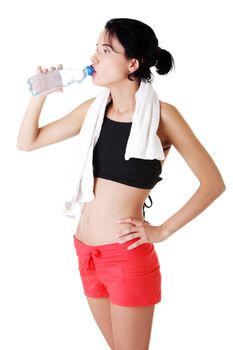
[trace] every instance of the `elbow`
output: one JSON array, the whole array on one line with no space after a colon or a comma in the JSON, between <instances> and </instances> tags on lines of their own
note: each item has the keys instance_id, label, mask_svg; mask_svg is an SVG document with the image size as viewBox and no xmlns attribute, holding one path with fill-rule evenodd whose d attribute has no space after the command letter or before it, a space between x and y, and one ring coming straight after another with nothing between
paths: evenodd
<instances>
[{"instance_id":1,"label":"elbow","mask_svg":"<svg viewBox=\"0 0 233 350\"><path fill-rule=\"evenodd\" d=\"M18 150L28 152L31 150L27 147L17 144L16 147Z\"/></svg>"},{"instance_id":2,"label":"elbow","mask_svg":"<svg viewBox=\"0 0 233 350\"><path fill-rule=\"evenodd\" d=\"M226 188L225 184L221 184L215 189L214 194L214 199L216 199L224 192Z\"/></svg>"},{"instance_id":3,"label":"elbow","mask_svg":"<svg viewBox=\"0 0 233 350\"><path fill-rule=\"evenodd\" d=\"M224 182L222 182L219 186L218 192L220 196L226 189L226 186Z\"/></svg>"},{"instance_id":4,"label":"elbow","mask_svg":"<svg viewBox=\"0 0 233 350\"><path fill-rule=\"evenodd\" d=\"M203 186L208 193L209 195L213 200L217 198L226 190L226 186L223 180L221 180L216 182L216 181L212 183L210 182L207 184L203 185Z\"/></svg>"},{"instance_id":5,"label":"elbow","mask_svg":"<svg viewBox=\"0 0 233 350\"><path fill-rule=\"evenodd\" d=\"M226 189L226 186L222 178L218 180L214 185L214 186L216 193L217 197L221 195Z\"/></svg>"}]
</instances>

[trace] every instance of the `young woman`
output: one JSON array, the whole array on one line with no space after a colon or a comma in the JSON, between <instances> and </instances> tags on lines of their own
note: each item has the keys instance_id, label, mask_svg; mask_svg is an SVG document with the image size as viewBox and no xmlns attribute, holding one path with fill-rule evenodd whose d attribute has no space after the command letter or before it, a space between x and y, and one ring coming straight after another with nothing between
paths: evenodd
<instances>
[{"instance_id":1,"label":"young woman","mask_svg":"<svg viewBox=\"0 0 233 350\"><path fill-rule=\"evenodd\" d=\"M124 350L148 350L150 338L155 304L161 300L161 279L159 261L153 243L162 242L198 215L214 201L226 188L216 165L175 106L159 100L159 124L152 132L159 141L163 155L162 159L149 159L131 158L125 161L124 154L133 123L133 118L137 105L135 97L143 82L151 83L152 78L150 68L155 66L158 74L167 74L174 66L173 55L159 47L156 35L148 25L133 19L120 18L108 21L99 36L96 51L91 58L95 72L92 78L93 84L109 89L111 97L106 106L101 132L93 152L94 191L95 197L92 201L85 203L74 237L74 244L78 258L80 273L85 294L95 320L111 349ZM161 168L171 146L175 147L187 163L200 183L198 189L183 207L159 226L154 226L144 219L144 203L151 190L160 179ZM20 150L31 151L47 145L62 141L79 134L88 111L96 98L92 98L84 102L63 118L39 128L38 123L40 113L47 96L36 96L31 98L20 128L17 145ZM37 71L46 74L49 70L40 66ZM56 68L61 70L62 64ZM57 69L51 66L50 70Z\"/></svg>"}]
</instances>

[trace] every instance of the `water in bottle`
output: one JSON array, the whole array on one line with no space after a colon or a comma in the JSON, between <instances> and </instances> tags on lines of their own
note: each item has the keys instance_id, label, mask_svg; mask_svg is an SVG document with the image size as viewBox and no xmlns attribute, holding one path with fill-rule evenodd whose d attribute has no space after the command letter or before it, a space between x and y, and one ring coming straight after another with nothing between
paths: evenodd
<instances>
[{"instance_id":1,"label":"water in bottle","mask_svg":"<svg viewBox=\"0 0 233 350\"><path fill-rule=\"evenodd\" d=\"M80 70L76 69L61 69L55 70L45 73L38 73L37 75L30 77L27 81L29 85L29 90L33 96L49 93L63 87L65 87L75 83L80 83L89 75L91 76L94 72L93 66L86 66L85 68Z\"/></svg>"}]
</instances>

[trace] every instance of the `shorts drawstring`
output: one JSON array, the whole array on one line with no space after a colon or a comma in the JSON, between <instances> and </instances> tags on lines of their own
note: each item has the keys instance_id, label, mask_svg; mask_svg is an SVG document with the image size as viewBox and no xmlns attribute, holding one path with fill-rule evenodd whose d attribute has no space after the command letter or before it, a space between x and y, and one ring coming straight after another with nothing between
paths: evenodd
<instances>
[{"instance_id":1,"label":"shorts drawstring","mask_svg":"<svg viewBox=\"0 0 233 350\"><path fill-rule=\"evenodd\" d=\"M100 250L99 250L95 248L96 249L94 249L90 252L89 253L80 271L81 273L86 274L84 273L88 270L94 270L95 268L94 262L93 260L93 256L98 257L100 256Z\"/></svg>"},{"instance_id":2,"label":"shorts drawstring","mask_svg":"<svg viewBox=\"0 0 233 350\"><path fill-rule=\"evenodd\" d=\"M153 202L151 196L149 195L148 197L150 200L151 205L149 206L145 204L147 203L144 203L143 208L143 217L145 220L145 211L144 207L150 208L153 204Z\"/></svg>"}]
</instances>

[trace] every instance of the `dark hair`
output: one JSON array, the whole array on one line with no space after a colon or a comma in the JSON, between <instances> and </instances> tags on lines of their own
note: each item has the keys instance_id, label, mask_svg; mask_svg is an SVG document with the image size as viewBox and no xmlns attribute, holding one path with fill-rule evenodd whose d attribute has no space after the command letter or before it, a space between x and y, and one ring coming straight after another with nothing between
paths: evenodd
<instances>
[{"instance_id":1,"label":"dark hair","mask_svg":"<svg viewBox=\"0 0 233 350\"><path fill-rule=\"evenodd\" d=\"M110 42L112 37L116 37L124 48L125 50L125 55L127 59L136 58L139 62L139 68L134 72L128 75L128 80L141 79L151 82L153 79L153 74L149 68L155 66L157 73L161 75L167 74L175 65L173 57L168 51L161 49L158 45L158 40L154 32L151 27L144 23L134 19L122 18L116 18L108 21L105 25L105 29L108 35Z\"/></svg>"}]
</instances>

